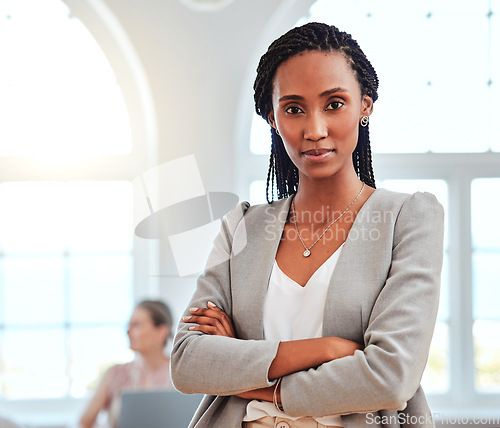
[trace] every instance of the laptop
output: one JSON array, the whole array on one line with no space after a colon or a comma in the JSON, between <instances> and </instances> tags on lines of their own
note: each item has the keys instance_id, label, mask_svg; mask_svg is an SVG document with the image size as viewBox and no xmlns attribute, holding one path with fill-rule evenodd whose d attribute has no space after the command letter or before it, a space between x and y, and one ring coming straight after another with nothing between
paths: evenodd
<instances>
[{"instance_id":1,"label":"laptop","mask_svg":"<svg viewBox=\"0 0 500 428\"><path fill-rule=\"evenodd\" d=\"M203 396L202 394L183 394L174 390L151 390L149 391L128 391L122 393L122 403L120 419L120 428L187 428Z\"/></svg>"}]
</instances>

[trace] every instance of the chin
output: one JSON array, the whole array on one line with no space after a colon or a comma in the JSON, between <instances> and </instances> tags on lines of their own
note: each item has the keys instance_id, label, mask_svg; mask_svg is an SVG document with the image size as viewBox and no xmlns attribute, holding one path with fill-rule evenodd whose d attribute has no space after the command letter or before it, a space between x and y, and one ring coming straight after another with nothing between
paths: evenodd
<instances>
[{"instance_id":1,"label":"chin","mask_svg":"<svg viewBox=\"0 0 500 428\"><path fill-rule=\"evenodd\" d=\"M325 169L321 168L323 169L319 169L306 171L306 175L308 179L313 180L320 180L318 181L327 180L333 178L337 174L338 170L333 170L325 168Z\"/></svg>"}]
</instances>

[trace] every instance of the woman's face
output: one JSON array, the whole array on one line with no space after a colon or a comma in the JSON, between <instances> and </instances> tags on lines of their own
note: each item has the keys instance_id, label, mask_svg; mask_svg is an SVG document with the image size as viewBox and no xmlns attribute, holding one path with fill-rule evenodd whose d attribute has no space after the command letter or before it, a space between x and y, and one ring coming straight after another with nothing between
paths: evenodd
<instances>
[{"instance_id":1,"label":"woman's face","mask_svg":"<svg viewBox=\"0 0 500 428\"><path fill-rule=\"evenodd\" d=\"M163 349L163 345L168 333L168 327L165 325L155 326L148 310L141 307L136 307L132 314L129 323L128 334L130 342L130 348L135 351L141 353L145 353L157 349Z\"/></svg>"},{"instance_id":2,"label":"woman's face","mask_svg":"<svg viewBox=\"0 0 500 428\"><path fill-rule=\"evenodd\" d=\"M354 72L343 55L338 52L307 51L289 59L279 66L274 77L272 98L273 110L269 116L270 124L278 129L289 157L298 169L300 180L309 179L313 180L328 178L335 175L353 172L352 155L357 143L359 122L363 115L371 115L373 103L370 97L361 95L360 87Z\"/></svg>"}]
</instances>

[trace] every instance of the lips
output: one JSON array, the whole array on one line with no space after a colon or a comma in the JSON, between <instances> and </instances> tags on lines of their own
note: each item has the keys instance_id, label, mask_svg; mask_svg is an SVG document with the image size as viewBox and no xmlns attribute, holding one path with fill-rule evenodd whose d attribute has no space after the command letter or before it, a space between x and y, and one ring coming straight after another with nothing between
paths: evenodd
<instances>
[{"instance_id":1,"label":"lips","mask_svg":"<svg viewBox=\"0 0 500 428\"><path fill-rule=\"evenodd\" d=\"M335 149L327 149L320 148L316 149L311 149L306 151L302 153L303 158L312 163L322 163L326 161L332 156L335 151Z\"/></svg>"},{"instance_id":2,"label":"lips","mask_svg":"<svg viewBox=\"0 0 500 428\"><path fill-rule=\"evenodd\" d=\"M333 151L332 149L313 149L302 152L304 155L313 156L320 156Z\"/></svg>"}]
</instances>

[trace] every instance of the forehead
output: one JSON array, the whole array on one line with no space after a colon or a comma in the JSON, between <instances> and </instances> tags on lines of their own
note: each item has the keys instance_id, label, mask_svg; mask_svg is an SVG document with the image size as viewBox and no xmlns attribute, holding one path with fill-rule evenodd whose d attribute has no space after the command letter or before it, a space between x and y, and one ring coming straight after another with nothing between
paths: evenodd
<instances>
[{"instance_id":1,"label":"forehead","mask_svg":"<svg viewBox=\"0 0 500 428\"><path fill-rule=\"evenodd\" d=\"M131 316L131 321L146 321L151 320L151 316L148 310L139 306L135 308Z\"/></svg>"},{"instance_id":2,"label":"forehead","mask_svg":"<svg viewBox=\"0 0 500 428\"><path fill-rule=\"evenodd\" d=\"M277 70L273 82L273 95L284 95L289 94L302 95L305 93L315 93L319 94L327 90L339 87L344 88L353 93L361 93L355 73L344 54L337 51L307 51L294 56L281 64Z\"/></svg>"}]
</instances>

